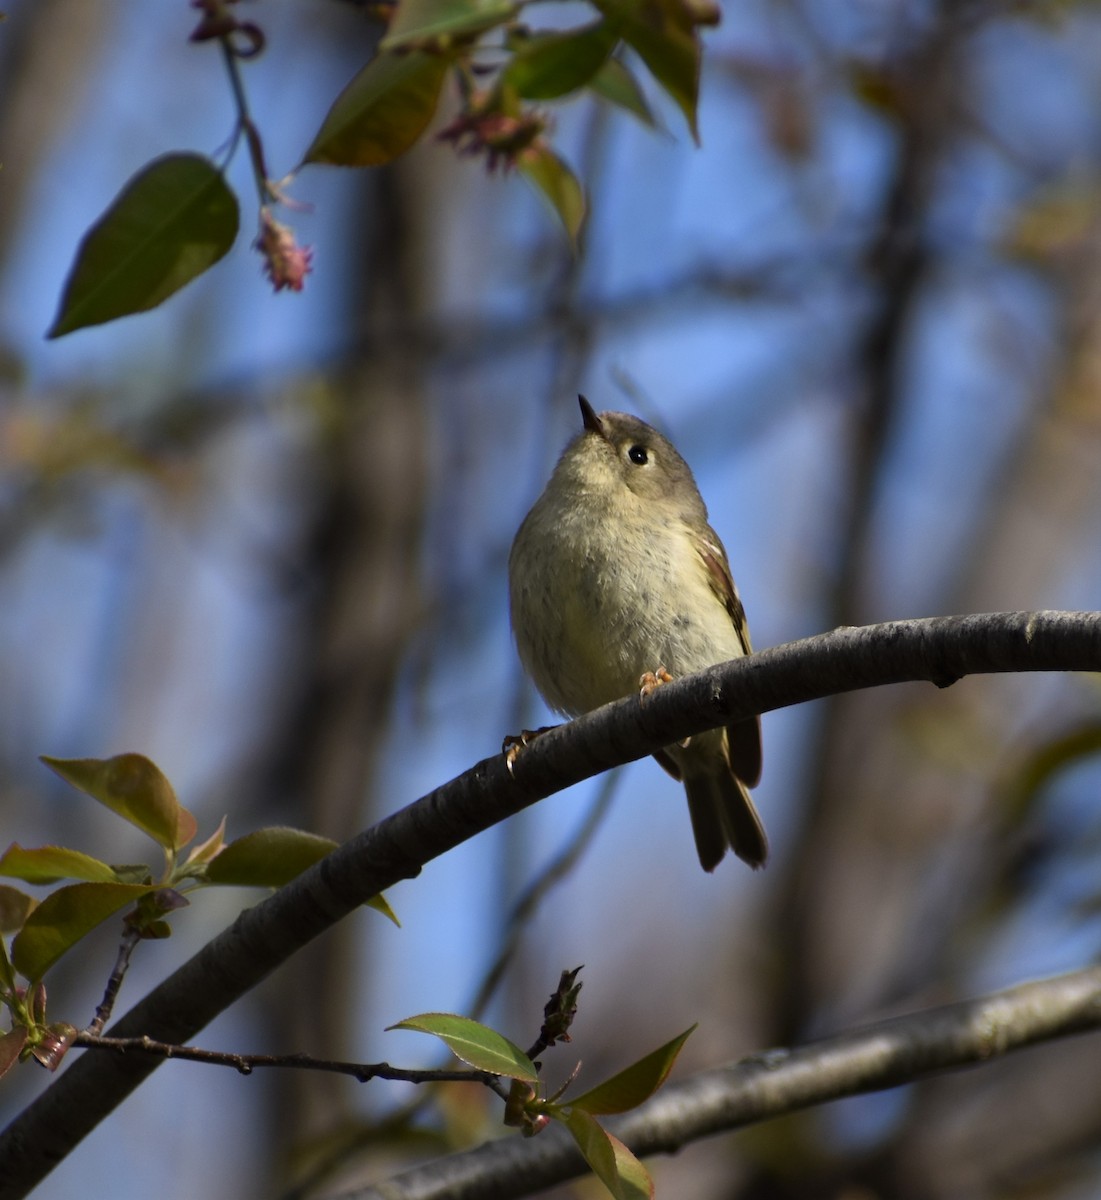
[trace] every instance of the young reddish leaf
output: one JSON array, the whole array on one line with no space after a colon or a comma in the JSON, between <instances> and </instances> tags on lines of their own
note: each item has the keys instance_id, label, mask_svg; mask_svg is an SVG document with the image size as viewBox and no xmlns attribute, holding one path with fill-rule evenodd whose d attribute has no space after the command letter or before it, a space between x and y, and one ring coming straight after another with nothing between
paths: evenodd
<instances>
[{"instance_id":1,"label":"young reddish leaf","mask_svg":"<svg viewBox=\"0 0 1101 1200\"><path fill-rule=\"evenodd\" d=\"M520 43L503 74L504 83L512 87L522 97L535 100L551 100L573 92L589 83L608 58L618 39L617 33L611 22L602 20L578 30L538 34Z\"/></svg>"},{"instance_id":2,"label":"young reddish leaf","mask_svg":"<svg viewBox=\"0 0 1101 1200\"><path fill-rule=\"evenodd\" d=\"M30 883L41 884L53 883L63 879L75 879L94 882L117 882L118 878L114 869L109 865L81 852L62 847L50 846L28 849L13 843L0 859L0 875L18 878Z\"/></svg>"},{"instance_id":3,"label":"young reddish leaf","mask_svg":"<svg viewBox=\"0 0 1101 1200\"><path fill-rule=\"evenodd\" d=\"M37 903L35 899L15 888L5 885L0 885L0 933L12 933L20 929Z\"/></svg>"},{"instance_id":4,"label":"young reddish leaf","mask_svg":"<svg viewBox=\"0 0 1101 1200\"><path fill-rule=\"evenodd\" d=\"M49 1026L42 1037L34 1046L31 1052L36 1061L52 1072L56 1071L80 1032L70 1024L63 1022L57 1022Z\"/></svg>"},{"instance_id":5,"label":"young reddish leaf","mask_svg":"<svg viewBox=\"0 0 1101 1200\"><path fill-rule=\"evenodd\" d=\"M332 105L304 158L304 163L325 163L342 166L373 166L387 163L410 148L425 129L435 112L442 84L450 63L445 55L414 52L405 54L380 53L355 76Z\"/></svg>"},{"instance_id":6,"label":"young reddish leaf","mask_svg":"<svg viewBox=\"0 0 1101 1200\"><path fill-rule=\"evenodd\" d=\"M645 1168L623 1143L606 1132L589 1113L574 1109L562 1115L558 1111L553 1114L567 1126L587 1163L616 1200L654 1200L653 1182Z\"/></svg>"},{"instance_id":7,"label":"young reddish leaf","mask_svg":"<svg viewBox=\"0 0 1101 1200\"><path fill-rule=\"evenodd\" d=\"M0 1037L0 1078L4 1075L18 1060L27 1038L27 1029L19 1025Z\"/></svg>"},{"instance_id":8,"label":"young reddish leaf","mask_svg":"<svg viewBox=\"0 0 1101 1200\"><path fill-rule=\"evenodd\" d=\"M226 885L278 888L289 882L337 847L338 843L330 839L290 827L268 827L245 835L226 846L208 865L205 876L208 882Z\"/></svg>"},{"instance_id":9,"label":"young reddish leaf","mask_svg":"<svg viewBox=\"0 0 1101 1200\"><path fill-rule=\"evenodd\" d=\"M615 58L608 58L589 82L590 89L604 99L630 112L645 124L651 127L655 126L655 119L648 103L635 77L622 62Z\"/></svg>"},{"instance_id":10,"label":"young reddish leaf","mask_svg":"<svg viewBox=\"0 0 1101 1200\"><path fill-rule=\"evenodd\" d=\"M688 1030L637 1062L570 1102L572 1108L581 1109L591 1114L607 1114L624 1112L636 1107L650 1097L665 1081L684 1043L695 1029L694 1024Z\"/></svg>"},{"instance_id":11,"label":"young reddish leaf","mask_svg":"<svg viewBox=\"0 0 1101 1200\"><path fill-rule=\"evenodd\" d=\"M537 1089L526 1081L513 1079L511 1083L506 1101L503 1122L507 1126L527 1130L531 1128L532 1118L527 1106L538 1097ZM553 1111L553 1116L559 1116L559 1111L556 1107Z\"/></svg>"},{"instance_id":12,"label":"young reddish leaf","mask_svg":"<svg viewBox=\"0 0 1101 1200\"><path fill-rule=\"evenodd\" d=\"M388 34L380 43L380 50L387 51L402 46L435 44L436 48L445 48L455 37L468 37L505 22L513 16L519 5L513 0L400 0L391 22Z\"/></svg>"},{"instance_id":13,"label":"young reddish leaf","mask_svg":"<svg viewBox=\"0 0 1101 1200\"><path fill-rule=\"evenodd\" d=\"M427 1013L408 1018L388 1028L413 1030L428 1033L441 1038L459 1059L478 1070L532 1083L538 1083L538 1073L533 1063L521 1049L494 1030L471 1019L451 1014L439 1013Z\"/></svg>"},{"instance_id":14,"label":"young reddish leaf","mask_svg":"<svg viewBox=\"0 0 1101 1200\"><path fill-rule=\"evenodd\" d=\"M205 841L192 849L187 858L184 868L206 866L223 850L226 819L224 815L219 825L212 835Z\"/></svg>"},{"instance_id":15,"label":"young reddish leaf","mask_svg":"<svg viewBox=\"0 0 1101 1200\"><path fill-rule=\"evenodd\" d=\"M154 307L220 260L232 245L238 232L239 218L237 200L212 162L196 154L172 154L156 159L131 178L100 219L85 234L69 274L57 315L47 335L51 338Z\"/></svg>"},{"instance_id":16,"label":"young reddish leaf","mask_svg":"<svg viewBox=\"0 0 1101 1200\"><path fill-rule=\"evenodd\" d=\"M78 883L61 888L45 898L29 916L12 943L12 963L22 975L33 982L38 981L55 962L95 927L130 902L151 890L153 886L115 883Z\"/></svg>"},{"instance_id":17,"label":"young reddish leaf","mask_svg":"<svg viewBox=\"0 0 1101 1200\"><path fill-rule=\"evenodd\" d=\"M698 143L697 109L701 53L693 15L684 0L596 0L597 7L610 18L621 22L620 31L623 38L639 55L655 79L684 113L694 140Z\"/></svg>"},{"instance_id":18,"label":"young reddish leaf","mask_svg":"<svg viewBox=\"0 0 1101 1200\"><path fill-rule=\"evenodd\" d=\"M575 247L586 215L586 202L580 183L569 167L542 142L538 141L521 152L517 160L518 171L534 186L558 217Z\"/></svg>"},{"instance_id":19,"label":"young reddish leaf","mask_svg":"<svg viewBox=\"0 0 1101 1200\"><path fill-rule=\"evenodd\" d=\"M194 816L180 805L169 781L152 761L140 754L128 753L107 760L89 759L66 760L42 756L40 760L73 786L91 796L142 830L164 847L176 850L193 839L197 827Z\"/></svg>"}]
</instances>

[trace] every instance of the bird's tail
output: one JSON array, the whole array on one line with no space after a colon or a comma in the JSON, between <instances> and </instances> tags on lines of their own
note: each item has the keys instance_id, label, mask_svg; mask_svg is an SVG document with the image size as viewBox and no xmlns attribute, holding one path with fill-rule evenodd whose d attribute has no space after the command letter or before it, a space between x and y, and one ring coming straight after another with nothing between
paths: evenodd
<instances>
[{"instance_id":1,"label":"bird's tail","mask_svg":"<svg viewBox=\"0 0 1101 1200\"><path fill-rule=\"evenodd\" d=\"M684 782L698 855L704 870L712 871L722 859L728 847L741 859L755 869L764 866L768 856L768 843L763 824L746 787L732 772L717 763L720 769L698 773L685 772Z\"/></svg>"},{"instance_id":2,"label":"bird's tail","mask_svg":"<svg viewBox=\"0 0 1101 1200\"><path fill-rule=\"evenodd\" d=\"M760 720L755 718L693 737L684 745L667 747L653 755L669 773L684 783L699 859L705 871L712 871L724 856L728 847L740 858L756 870L764 865L768 856L768 840L760 817L747 789L759 781L761 771Z\"/></svg>"}]
</instances>

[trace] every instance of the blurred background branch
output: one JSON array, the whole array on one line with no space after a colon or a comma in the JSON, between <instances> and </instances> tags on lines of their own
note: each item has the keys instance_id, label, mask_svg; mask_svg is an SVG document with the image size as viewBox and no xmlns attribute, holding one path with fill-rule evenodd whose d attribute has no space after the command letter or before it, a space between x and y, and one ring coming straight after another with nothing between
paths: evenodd
<instances>
[{"instance_id":1,"label":"blurred background branch","mask_svg":"<svg viewBox=\"0 0 1101 1200\"><path fill-rule=\"evenodd\" d=\"M972 1066L1058 1038L1096 1031L1101 1023L1101 970L1093 968L1047 980L1033 982L969 1001L902 1016L798 1048L770 1050L737 1063L707 1070L668 1086L639 1109L610 1123L613 1132L639 1155L678 1153L696 1140L832 1100L904 1085L932 1072ZM571 1141L553 1129L538 1140L501 1139L388 1179L385 1184L342 1194L350 1200L442 1200L459 1195L491 1195L502 1200L523 1197L588 1172Z\"/></svg>"}]
</instances>

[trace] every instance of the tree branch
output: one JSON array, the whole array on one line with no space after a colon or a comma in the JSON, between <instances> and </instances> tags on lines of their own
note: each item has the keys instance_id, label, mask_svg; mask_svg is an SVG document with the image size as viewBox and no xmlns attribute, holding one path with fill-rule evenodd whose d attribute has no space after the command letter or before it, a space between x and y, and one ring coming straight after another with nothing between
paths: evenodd
<instances>
[{"instance_id":1,"label":"tree branch","mask_svg":"<svg viewBox=\"0 0 1101 1200\"><path fill-rule=\"evenodd\" d=\"M898 1017L797 1048L770 1051L669 1084L646 1104L605 1126L638 1156L675 1152L689 1142L839 1098L899 1086L936 1071L972 1065L1052 1039L1101 1029L1101 968L1095 967L1046 980L1027 983L977 999ZM342 1194L341 1200L467 1200L474 1197L511 1200L588 1173L589 1169L564 1129L556 1125L535 1138L507 1138L409 1170L378 1185Z\"/></svg>"},{"instance_id":2,"label":"tree branch","mask_svg":"<svg viewBox=\"0 0 1101 1200\"><path fill-rule=\"evenodd\" d=\"M425 863L551 794L616 765L646 756L660 747L733 720L859 688L923 679L944 686L963 676L978 673L1101 670L1101 613L1028 612L931 618L836 630L723 664L663 686L643 703L631 696L545 734L522 751L511 777L498 753L349 841L286 887L250 909L151 992L111 1028L110 1035L182 1043L309 942L374 895L419 872ZM0 1135L0 1200L24 1196L157 1067L160 1061L146 1056L84 1056L76 1061Z\"/></svg>"}]
</instances>

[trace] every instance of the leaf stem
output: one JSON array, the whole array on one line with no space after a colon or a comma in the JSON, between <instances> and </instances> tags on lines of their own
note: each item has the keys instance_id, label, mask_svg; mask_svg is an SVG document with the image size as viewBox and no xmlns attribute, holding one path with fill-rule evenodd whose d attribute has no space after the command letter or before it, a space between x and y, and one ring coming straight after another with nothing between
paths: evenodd
<instances>
[{"instance_id":1,"label":"leaf stem","mask_svg":"<svg viewBox=\"0 0 1101 1200\"><path fill-rule=\"evenodd\" d=\"M269 183L261 136L251 116L247 95L239 68L237 53L234 49L228 35L223 35L219 40L237 111L237 134L230 152L231 156L236 147L236 140L243 134L248 146L250 159L260 204L264 205L276 199Z\"/></svg>"}]
</instances>

